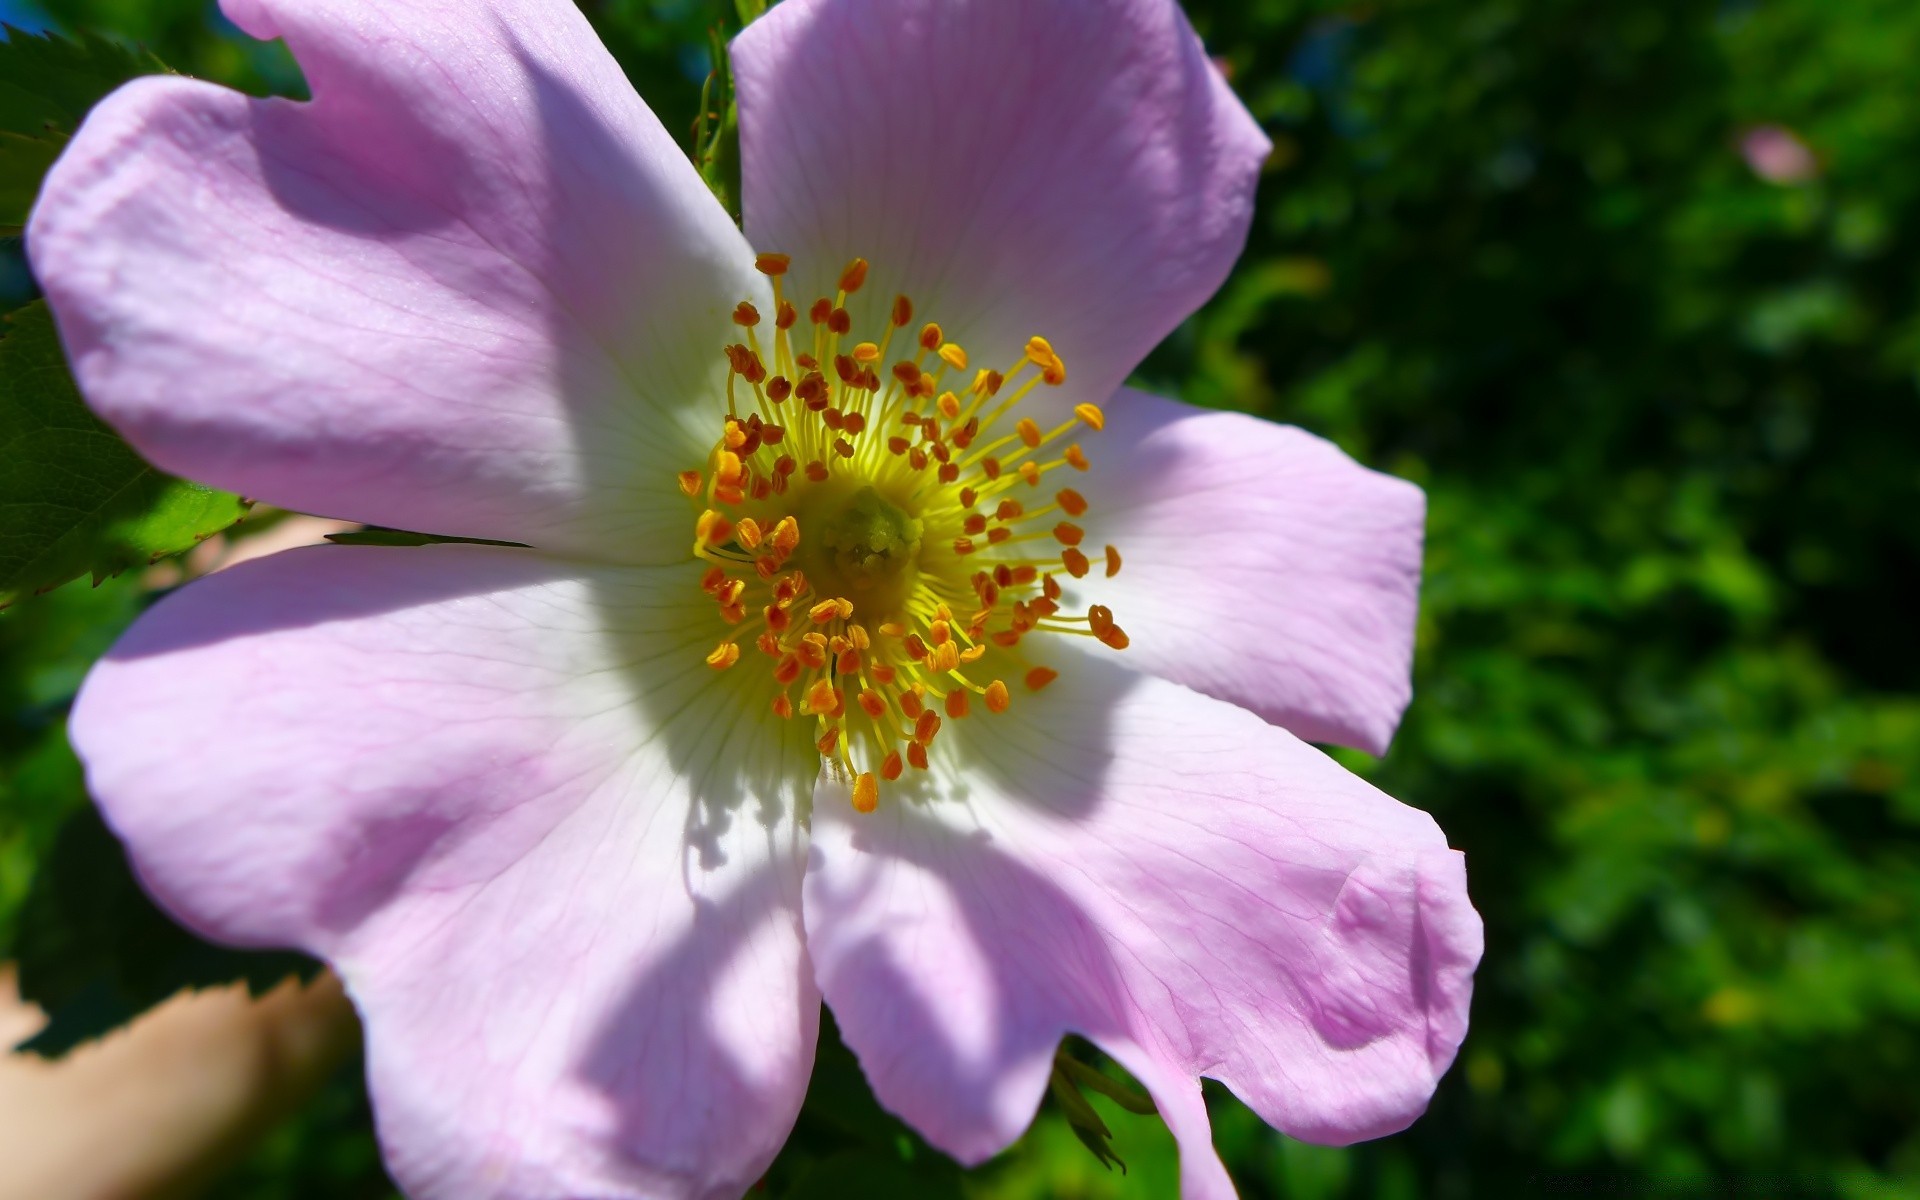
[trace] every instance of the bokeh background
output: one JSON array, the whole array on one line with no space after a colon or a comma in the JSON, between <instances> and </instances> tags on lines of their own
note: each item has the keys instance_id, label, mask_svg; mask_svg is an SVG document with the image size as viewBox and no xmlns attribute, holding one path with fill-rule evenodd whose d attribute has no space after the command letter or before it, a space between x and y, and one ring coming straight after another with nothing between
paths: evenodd
<instances>
[{"instance_id":1,"label":"bokeh background","mask_svg":"<svg viewBox=\"0 0 1920 1200\"><path fill-rule=\"evenodd\" d=\"M1275 143L1247 254L1219 296L1150 357L1139 381L1167 394L1301 425L1428 489L1431 512L1414 707L1388 757L1339 756L1393 794L1433 812L1467 859L1488 934L1468 1042L1425 1119L1405 1134L1342 1151L1289 1142L1211 1086L1217 1144L1247 1197L1477 1197L1551 1193L1920 1196L1920 130L1920 6L1909 0L1189 0L1191 18ZM60 726L85 666L170 577L133 572L95 588L80 582L0 614L0 958L53 936L98 947L96 973L68 989L126 1011L157 999L135 962L175 932L118 935L85 924L125 874L94 830ZM1049 1102L1029 1136L988 1167L963 1174L878 1110L829 1030L807 1111L763 1193L772 1196L1172 1197L1174 1152L1163 1127L1098 1101L1128 1172L1102 1168ZM231 1148L225 1173L192 1194L230 1199L388 1197L351 1054L273 1130ZM278 48L249 44L200 0L0 0L0 17L30 29L87 30L146 47L172 68L260 92L300 93L300 76ZM636 85L675 131L692 126L712 25L737 23L730 0L582 0ZM0 243L0 307L33 297L17 241Z\"/></svg>"}]
</instances>

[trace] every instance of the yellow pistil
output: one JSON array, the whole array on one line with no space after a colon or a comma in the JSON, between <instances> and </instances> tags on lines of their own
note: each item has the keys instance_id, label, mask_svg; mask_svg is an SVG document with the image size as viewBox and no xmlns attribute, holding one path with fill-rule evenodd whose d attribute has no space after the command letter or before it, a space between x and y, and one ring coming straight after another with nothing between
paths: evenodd
<instances>
[{"instance_id":1,"label":"yellow pistil","mask_svg":"<svg viewBox=\"0 0 1920 1200\"><path fill-rule=\"evenodd\" d=\"M743 300L732 317L745 342L727 346L727 408L705 470L680 471L676 484L697 504L692 554L707 565L699 585L715 604L723 637L705 660L717 672L737 666L744 642L759 652L776 687L771 710L782 720L812 717L814 744L863 814L878 808L881 784L930 767L928 754L945 722L972 720L975 699L995 718L1015 705L1003 673L1036 693L1059 677L1056 670L1030 661L1030 634L1084 635L1119 650L1130 641L1104 605L1068 614L1060 574L1085 579L1095 565L1085 552L1087 500L1053 472L1091 466L1073 432L1103 430L1105 415L1095 404L1077 404L1072 418L1050 428L1018 409L1035 387L1063 384L1066 365L1045 337L1031 337L1007 369L969 368L969 355L930 321L910 331L915 309L910 297L896 296L876 337L855 340L847 302L867 281L869 264L857 258L839 276L837 293L799 308L782 294L789 258L765 253L756 264L773 284L772 316ZM1108 544L1102 565L1108 578L1121 569L1119 550Z\"/></svg>"}]
</instances>

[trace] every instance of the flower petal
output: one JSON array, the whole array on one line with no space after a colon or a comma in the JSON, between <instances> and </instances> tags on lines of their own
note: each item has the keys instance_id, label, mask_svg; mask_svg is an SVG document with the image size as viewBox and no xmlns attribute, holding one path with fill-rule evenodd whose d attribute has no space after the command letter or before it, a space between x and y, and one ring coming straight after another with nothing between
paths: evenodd
<instances>
[{"instance_id":1,"label":"flower petal","mask_svg":"<svg viewBox=\"0 0 1920 1200\"><path fill-rule=\"evenodd\" d=\"M1231 92L1172 0L788 0L735 40L746 230L757 248L794 254L794 283L805 295L826 294L846 261L862 255L873 263L859 328L878 327L895 292L905 292L984 366L1005 367L1033 334L1044 334L1067 363L1070 398L1103 400L1162 337L1217 289L1244 244L1258 169L1270 144Z\"/></svg>"},{"instance_id":2,"label":"flower petal","mask_svg":"<svg viewBox=\"0 0 1920 1200\"><path fill-rule=\"evenodd\" d=\"M673 473L699 464L715 437L711 407L689 414L686 401L720 394L731 306L763 287L744 240L571 4L561 0L497 0L452 6L421 0L249 0L231 5L239 23L259 35L284 35L307 73L315 101L259 100L179 77L140 79L99 105L51 173L28 227L29 255L52 304L83 391L95 409L162 468L297 510L437 533L520 541L634 563L682 559L686 516Z\"/></svg>"},{"instance_id":3,"label":"flower petal","mask_svg":"<svg viewBox=\"0 0 1920 1200\"><path fill-rule=\"evenodd\" d=\"M1083 590L1091 602L1108 605L1130 637L1129 664L1255 711L1301 737L1384 754L1408 701L1421 569L1425 500L1419 487L1360 466L1331 443L1300 430L1239 414L1201 410L1128 389L1108 405L1106 428L1085 441L1094 468L1074 482L1089 501L1089 539L1112 541L1124 557L1117 577L1092 579Z\"/></svg>"},{"instance_id":4,"label":"flower petal","mask_svg":"<svg viewBox=\"0 0 1920 1200\"><path fill-rule=\"evenodd\" d=\"M155 898L206 936L244 944L300 946L332 961L367 1022L370 1082L390 1167L414 1199L736 1196L754 1182L782 1144L805 1090L819 1010L799 932L800 837L793 817L818 758L783 742L762 696L741 708L743 675L717 676L700 661L708 646L671 597L696 591L683 572L619 567L576 578L534 553L460 545L407 549L312 547L246 563L189 586L146 615L87 679L71 723L93 792Z\"/></svg>"},{"instance_id":5,"label":"flower petal","mask_svg":"<svg viewBox=\"0 0 1920 1200\"><path fill-rule=\"evenodd\" d=\"M1482 928L1466 897L1463 864L1426 815L1393 801L1288 734L1237 708L1078 651L1066 651L1059 681L1000 716L952 722L941 734L933 770L871 816L853 813L843 789L817 793L804 907L808 944L822 990L882 1101L962 1160L979 1161L1017 1137L1035 1110L1058 1038L1077 1031L1112 1053L1154 1093L1181 1144L1188 1196L1232 1194L1210 1145L1195 1076L1218 1077L1278 1129L1307 1140L1341 1144L1400 1130L1420 1114L1462 1039Z\"/></svg>"}]
</instances>

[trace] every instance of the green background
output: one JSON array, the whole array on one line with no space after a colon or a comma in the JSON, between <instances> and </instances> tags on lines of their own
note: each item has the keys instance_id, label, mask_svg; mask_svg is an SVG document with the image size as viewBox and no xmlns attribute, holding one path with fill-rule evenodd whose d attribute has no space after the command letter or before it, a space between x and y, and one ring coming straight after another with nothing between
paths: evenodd
<instances>
[{"instance_id":1,"label":"green background","mask_svg":"<svg viewBox=\"0 0 1920 1200\"><path fill-rule=\"evenodd\" d=\"M1467 858L1488 941L1467 1042L1427 1116L1406 1134L1345 1151L1293 1144L1211 1086L1217 1144L1247 1197L1474 1197L1573 1192L1920 1197L1920 342L1920 4L1905 0L1445 0L1342 4L1284 0L1194 0L1187 11L1277 145L1246 254L1221 294L1147 361L1140 381L1164 393L1299 424L1428 489L1431 511L1414 705L1388 757L1340 756L1393 794L1433 812ZM1158 1197L1175 1194L1172 1145L1160 1124L1097 1101L1129 1173L1102 1169L1050 1102L1030 1135L985 1169L961 1174L874 1108L854 1068L829 1035L807 1110L765 1193L778 1196ZM81 801L58 725L79 675L143 601L125 577L95 590L80 582L7 611L0 632L0 945L13 931L59 820ZM387 1196L352 1068L211 1193L230 1198ZM176 69L263 92L301 87L279 49L248 44L196 0L47 0L43 20L139 43ZM710 24L734 20L731 3L589 0L585 5L640 90L675 131L691 127ZM1741 134L1760 123L1790 127L1816 154L1812 178L1768 183L1741 158ZM0 249L0 303L13 308L33 294L14 242Z\"/></svg>"}]
</instances>

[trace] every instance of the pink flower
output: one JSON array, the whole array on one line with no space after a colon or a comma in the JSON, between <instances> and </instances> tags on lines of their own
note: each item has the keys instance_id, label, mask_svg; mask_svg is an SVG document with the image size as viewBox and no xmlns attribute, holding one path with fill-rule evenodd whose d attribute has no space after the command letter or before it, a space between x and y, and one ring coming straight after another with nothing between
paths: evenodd
<instances>
[{"instance_id":1,"label":"pink flower","mask_svg":"<svg viewBox=\"0 0 1920 1200\"><path fill-rule=\"evenodd\" d=\"M1742 155L1753 172L1764 180L1777 184L1793 184L1811 180L1819 174L1819 165L1811 150L1790 130L1774 124L1752 127L1743 136L1740 143Z\"/></svg>"},{"instance_id":2,"label":"pink flower","mask_svg":"<svg viewBox=\"0 0 1920 1200\"><path fill-rule=\"evenodd\" d=\"M50 177L28 243L91 404L162 467L279 505L328 516L527 545L293 549L193 584L156 607L90 676L71 725L96 796L158 899L211 938L310 949L340 970L367 1024L370 1079L391 1169L416 1198L737 1196L779 1150L805 1090L823 995L883 1102L966 1163L1003 1149L1030 1121L1063 1033L1087 1035L1143 1081L1182 1144L1188 1196L1230 1196L1196 1080L1215 1076L1286 1133L1336 1144L1398 1131L1421 1111L1461 1040L1481 934L1460 861L1430 819L1355 779L1298 736L1383 750L1406 702L1424 499L1306 433L1125 391L1129 369L1220 283L1243 242L1265 143L1169 0L788 0L737 40L747 232L742 236L565 0L224 0L244 30L287 40L313 85L314 102L259 101L182 77L140 80L101 104Z\"/></svg>"}]
</instances>

